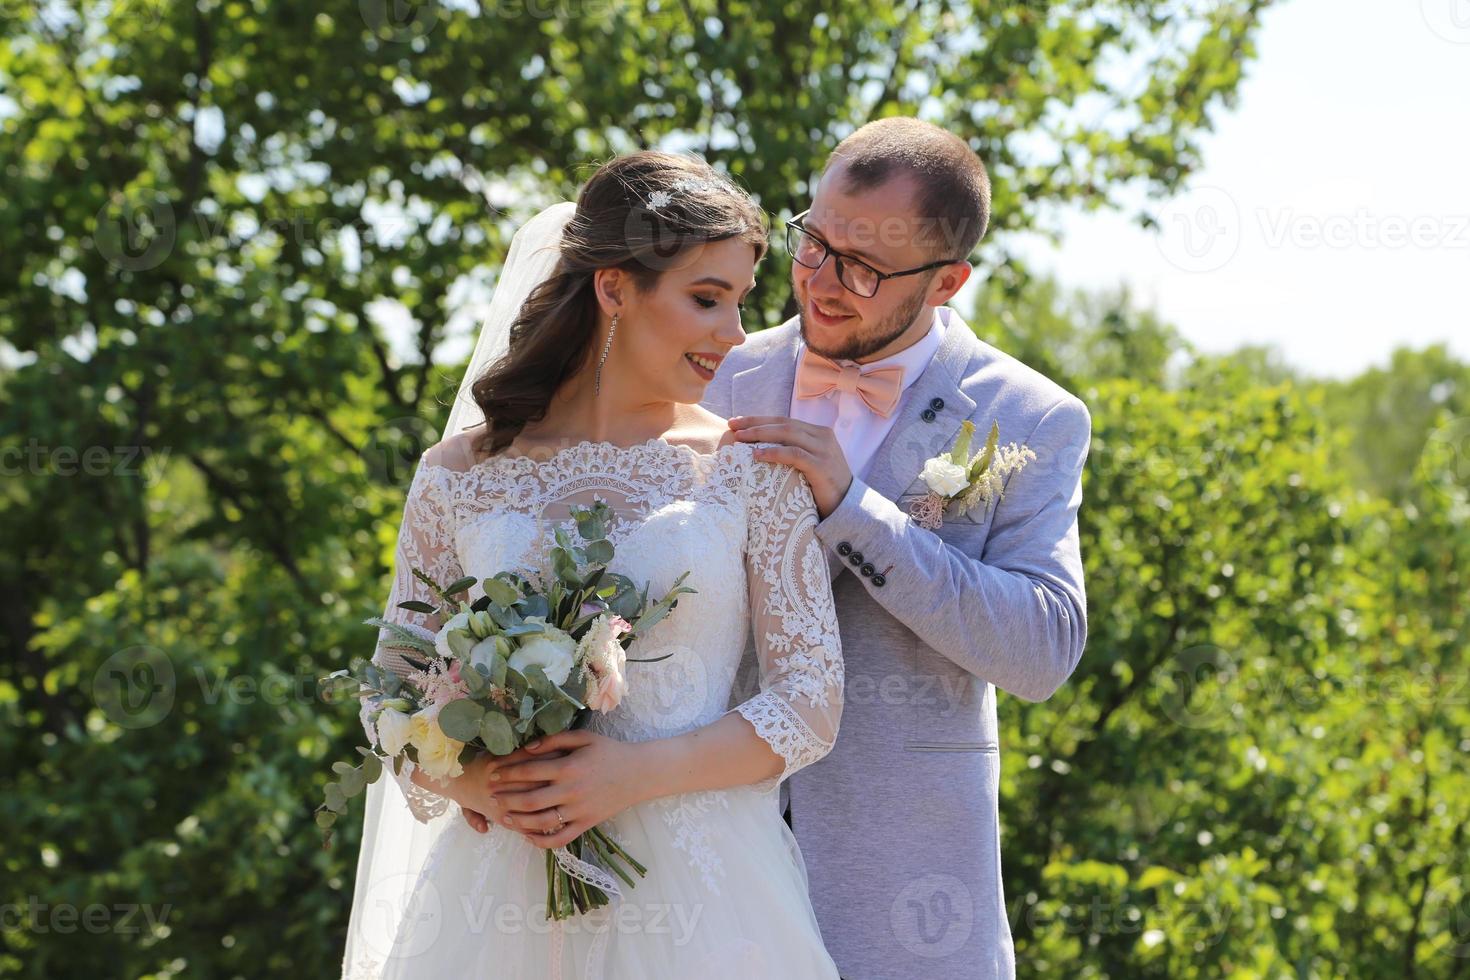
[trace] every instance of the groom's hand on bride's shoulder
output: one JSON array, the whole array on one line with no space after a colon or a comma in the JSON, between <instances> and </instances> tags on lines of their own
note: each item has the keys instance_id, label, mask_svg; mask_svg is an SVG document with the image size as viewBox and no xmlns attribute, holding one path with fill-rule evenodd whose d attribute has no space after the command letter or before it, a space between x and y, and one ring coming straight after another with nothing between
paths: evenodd
<instances>
[{"instance_id":1,"label":"groom's hand on bride's shoulder","mask_svg":"<svg viewBox=\"0 0 1470 980\"><path fill-rule=\"evenodd\" d=\"M737 416L728 420L729 427L740 442L776 444L755 449L755 458L772 462L789 464L804 474L811 488L819 518L825 520L839 505L851 486L853 475L834 432L831 428L783 416Z\"/></svg>"}]
</instances>

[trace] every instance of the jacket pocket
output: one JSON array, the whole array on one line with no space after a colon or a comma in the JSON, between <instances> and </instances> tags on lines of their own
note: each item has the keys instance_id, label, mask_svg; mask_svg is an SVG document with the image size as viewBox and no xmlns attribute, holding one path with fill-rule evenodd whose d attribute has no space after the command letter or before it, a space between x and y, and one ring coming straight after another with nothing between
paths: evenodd
<instances>
[{"instance_id":1,"label":"jacket pocket","mask_svg":"<svg viewBox=\"0 0 1470 980\"><path fill-rule=\"evenodd\" d=\"M999 745L994 742L926 742L910 741L905 743L904 747L906 751L920 752L970 752L999 754Z\"/></svg>"}]
</instances>

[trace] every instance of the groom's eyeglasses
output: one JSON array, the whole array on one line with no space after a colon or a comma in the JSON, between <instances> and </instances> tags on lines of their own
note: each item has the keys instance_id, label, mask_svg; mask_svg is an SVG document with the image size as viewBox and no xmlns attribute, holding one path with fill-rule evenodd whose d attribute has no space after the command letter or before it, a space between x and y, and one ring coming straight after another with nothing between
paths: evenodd
<instances>
[{"instance_id":1,"label":"groom's eyeglasses","mask_svg":"<svg viewBox=\"0 0 1470 980\"><path fill-rule=\"evenodd\" d=\"M888 273L880 272L859 259L836 251L826 242L804 227L803 222L809 212L809 208L786 222L787 248L794 261L806 268L818 270L829 255L833 257L838 280L847 289L864 298L871 298L885 280L918 274L963 260L941 260L911 269Z\"/></svg>"}]
</instances>

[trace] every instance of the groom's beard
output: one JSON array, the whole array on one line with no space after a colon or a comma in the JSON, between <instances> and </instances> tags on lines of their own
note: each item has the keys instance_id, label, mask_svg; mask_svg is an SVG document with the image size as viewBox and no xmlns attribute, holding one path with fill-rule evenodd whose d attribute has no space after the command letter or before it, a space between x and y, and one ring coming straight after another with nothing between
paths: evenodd
<instances>
[{"instance_id":1,"label":"groom's beard","mask_svg":"<svg viewBox=\"0 0 1470 980\"><path fill-rule=\"evenodd\" d=\"M904 334L915 321L925 307L924 301L927 291L927 282L925 288L918 290L911 300L895 311L869 332L848 338L836 348L826 349L813 344L809 335L804 301L799 310L799 324L803 341L816 353L833 360L847 360L858 361L884 348Z\"/></svg>"}]
</instances>

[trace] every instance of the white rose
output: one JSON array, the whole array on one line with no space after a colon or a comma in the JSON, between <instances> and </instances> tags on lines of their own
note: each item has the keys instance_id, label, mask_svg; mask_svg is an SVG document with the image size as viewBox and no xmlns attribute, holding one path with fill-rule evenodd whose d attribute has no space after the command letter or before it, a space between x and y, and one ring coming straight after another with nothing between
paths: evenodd
<instances>
[{"instance_id":1,"label":"white rose","mask_svg":"<svg viewBox=\"0 0 1470 980\"><path fill-rule=\"evenodd\" d=\"M435 636L435 651L443 659L448 660L453 658L454 654L448 643L450 633L455 630L469 631L470 613L461 612L452 617L445 624Z\"/></svg>"},{"instance_id":2,"label":"white rose","mask_svg":"<svg viewBox=\"0 0 1470 980\"><path fill-rule=\"evenodd\" d=\"M920 477L932 492L948 498L966 489L969 484L966 468L955 463L947 457L937 457L927 460Z\"/></svg>"},{"instance_id":3,"label":"white rose","mask_svg":"<svg viewBox=\"0 0 1470 980\"><path fill-rule=\"evenodd\" d=\"M409 742L417 749L417 765L428 775L437 779L456 778L464 773L458 759L464 743L451 738L444 733L437 722L438 705L421 711L412 716Z\"/></svg>"},{"instance_id":4,"label":"white rose","mask_svg":"<svg viewBox=\"0 0 1470 980\"><path fill-rule=\"evenodd\" d=\"M392 708L385 708L379 715L376 722L379 745L390 757L399 755L408 743L412 727L412 721L409 715Z\"/></svg>"},{"instance_id":5,"label":"white rose","mask_svg":"<svg viewBox=\"0 0 1470 980\"><path fill-rule=\"evenodd\" d=\"M565 684L574 665L577 643L568 633L554 627L549 627L544 634L532 635L508 657L508 666L522 673L531 665L539 665L549 680L558 685Z\"/></svg>"},{"instance_id":6,"label":"white rose","mask_svg":"<svg viewBox=\"0 0 1470 980\"><path fill-rule=\"evenodd\" d=\"M489 637L476 643L469 653L468 661L471 666L478 665L484 665L488 670L492 664L494 656L499 645L504 645L506 641L500 637Z\"/></svg>"}]
</instances>

